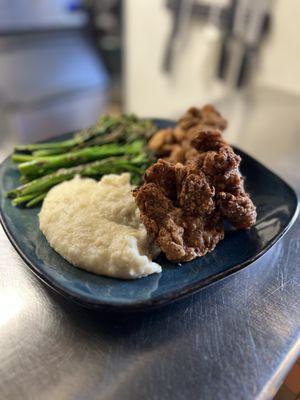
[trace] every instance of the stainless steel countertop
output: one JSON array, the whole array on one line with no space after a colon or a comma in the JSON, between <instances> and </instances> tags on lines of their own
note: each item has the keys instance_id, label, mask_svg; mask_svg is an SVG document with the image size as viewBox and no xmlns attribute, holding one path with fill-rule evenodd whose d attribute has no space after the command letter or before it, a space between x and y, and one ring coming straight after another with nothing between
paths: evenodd
<instances>
[{"instance_id":1,"label":"stainless steel countertop","mask_svg":"<svg viewBox=\"0 0 300 400\"><path fill-rule=\"evenodd\" d=\"M300 219L286 236L259 260L247 268L207 288L187 299L158 310L137 314L109 315L83 309L67 301L43 285L23 263L0 227L0 397L7 400L30 399L107 399L112 400L163 399L271 399L290 365L295 360L300 349ZM285 178L299 193L300 187L299 163L300 155L300 98L266 89L259 89L232 97L221 103L221 108L232 123L227 137Z\"/></svg>"}]
</instances>

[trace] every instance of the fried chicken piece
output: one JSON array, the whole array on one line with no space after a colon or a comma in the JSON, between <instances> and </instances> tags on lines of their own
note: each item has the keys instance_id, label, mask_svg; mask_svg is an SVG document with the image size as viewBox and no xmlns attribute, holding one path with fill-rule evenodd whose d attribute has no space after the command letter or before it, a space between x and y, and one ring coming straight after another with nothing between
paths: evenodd
<instances>
[{"instance_id":1,"label":"fried chicken piece","mask_svg":"<svg viewBox=\"0 0 300 400\"><path fill-rule=\"evenodd\" d=\"M214 212L215 204L213 200L215 193L214 188L210 185L202 171L178 164L174 165L164 160L160 160L148 169L145 175L145 184L134 191L134 196L141 215L141 219L150 235L154 238L157 244L171 261L188 261L213 250L216 245L224 236L223 225L218 212Z\"/></svg>"},{"instance_id":2,"label":"fried chicken piece","mask_svg":"<svg viewBox=\"0 0 300 400\"><path fill-rule=\"evenodd\" d=\"M167 129L162 129L156 132L149 141L148 143L148 147L152 150L156 152L157 154L164 155L165 153L169 154L172 148L173 147L171 147L168 152L168 147L166 147L166 145L170 145L176 143L176 139L173 134L173 129L171 128L165 128Z\"/></svg>"},{"instance_id":3,"label":"fried chicken piece","mask_svg":"<svg viewBox=\"0 0 300 400\"><path fill-rule=\"evenodd\" d=\"M208 252L213 250L218 242L224 237L223 225L217 215L214 217L218 222L212 224L210 219L206 216L197 217L188 215L180 208L175 206L167 197L163 195L161 190L155 183L147 183L133 193L141 213L141 219L150 235L155 238L157 244L166 255L169 260L176 262L189 261L199 256L203 256Z\"/></svg>"},{"instance_id":4,"label":"fried chicken piece","mask_svg":"<svg viewBox=\"0 0 300 400\"><path fill-rule=\"evenodd\" d=\"M160 159L153 165L147 169L144 177L145 183L134 191L134 195L137 205L140 210L141 219L150 234L169 260L178 262L191 260L213 250L218 242L224 238L224 220L228 220L236 229L248 229L256 222L256 209L244 187L244 180L239 171L240 157L222 137L221 130L225 128L226 122L212 106L206 106L202 109L192 108L178 121L178 125L174 129L161 131L155 143L165 155L169 161Z\"/></svg>"},{"instance_id":5,"label":"fried chicken piece","mask_svg":"<svg viewBox=\"0 0 300 400\"><path fill-rule=\"evenodd\" d=\"M199 132L198 136L191 142L199 151L203 151L199 155L197 160L192 160L190 164L196 164L198 169L200 169L208 176L216 191L218 208L223 218L228 220L232 225L238 229L248 229L256 222L256 209L244 187L244 180L239 171L239 166L241 159L227 143L221 137L220 132L214 131L207 131L203 132Z\"/></svg>"},{"instance_id":6,"label":"fried chicken piece","mask_svg":"<svg viewBox=\"0 0 300 400\"><path fill-rule=\"evenodd\" d=\"M227 122L221 115L212 105L209 104L202 107L201 109L194 107L189 108L185 114L178 120L178 124L182 129L187 130L194 126L198 125L202 125L202 127L209 126L223 130L227 127Z\"/></svg>"},{"instance_id":7,"label":"fried chicken piece","mask_svg":"<svg viewBox=\"0 0 300 400\"><path fill-rule=\"evenodd\" d=\"M197 154L191 143L193 139L200 131L212 129L224 130L227 126L227 122L215 108L211 105L207 105L200 109L194 107L190 108L178 121L176 128L169 128L160 130L155 134L153 136L148 143L149 148L153 150L158 156L163 157L174 163L179 162L184 163L193 156Z\"/></svg>"}]
</instances>

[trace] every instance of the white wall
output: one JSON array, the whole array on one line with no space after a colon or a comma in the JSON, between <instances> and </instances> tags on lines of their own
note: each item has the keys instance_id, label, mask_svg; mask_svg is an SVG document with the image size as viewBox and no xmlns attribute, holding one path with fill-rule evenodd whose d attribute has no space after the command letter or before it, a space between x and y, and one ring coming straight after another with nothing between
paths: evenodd
<instances>
[{"instance_id":1,"label":"white wall","mask_svg":"<svg viewBox=\"0 0 300 400\"><path fill-rule=\"evenodd\" d=\"M206 100L208 91L211 99L217 97L221 92L220 85L212 79L214 63L210 63L209 59L214 57L215 49L219 41L216 32L208 31L209 40L203 40L207 30L195 23L190 27L188 36L182 48L181 53L176 62L176 69L171 76L163 74L161 68L166 41L170 30L170 16L165 7L165 0L126 0L125 15L126 50L125 67L125 102L127 111L133 111L141 115L172 116L176 114L193 103L198 104Z\"/></svg>"},{"instance_id":2,"label":"white wall","mask_svg":"<svg viewBox=\"0 0 300 400\"><path fill-rule=\"evenodd\" d=\"M261 65L258 72L257 81L260 83L265 84L288 91L296 94L300 94L300 0L275 0L273 4L273 15L272 32L264 45L262 55Z\"/></svg>"},{"instance_id":3,"label":"white wall","mask_svg":"<svg viewBox=\"0 0 300 400\"><path fill-rule=\"evenodd\" d=\"M125 86L124 97L126 110L135 112L141 115L173 117L178 115L189 106L213 101L226 93L226 87L215 79L215 71L218 52L220 44L220 36L217 30L211 26L205 26L195 22L190 25L185 41L177 58L175 70L171 76L163 73L161 68L166 41L170 30L170 15L165 6L165 0L125 0L125 38L126 42L125 59ZM298 22L300 15L300 0L274 0L273 5L273 29L270 36L263 45L261 61L256 72L255 80L260 84L265 84L300 94L300 22Z\"/></svg>"}]
</instances>

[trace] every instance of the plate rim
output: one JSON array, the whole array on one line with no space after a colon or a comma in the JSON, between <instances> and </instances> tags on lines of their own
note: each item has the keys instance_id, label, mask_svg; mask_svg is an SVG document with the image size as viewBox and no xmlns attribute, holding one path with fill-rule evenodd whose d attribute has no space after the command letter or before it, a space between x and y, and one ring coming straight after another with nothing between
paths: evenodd
<instances>
[{"instance_id":1,"label":"plate rim","mask_svg":"<svg viewBox=\"0 0 300 400\"><path fill-rule=\"evenodd\" d=\"M174 302L187 297L196 293L207 286L222 280L240 271L260 258L283 237L295 222L299 213L299 203L297 194L290 184L253 157L237 147L232 147L242 155L247 157L266 170L278 181L284 184L292 196L294 201L294 208L291 217L285 227L259 252L254 256L241 263L237 264L229 269L221 272L212 277L208 277L199 281L186 286L180 290L174 290L165 294L156 296L156 298L144 300L138 300L131 303L114 303L101 300L87 298L87 296L75 293L59 284L59 283L37 267L34 262L30 260L22 249L17 243L12 233L6 220L5 214L0 202L0 222L6 235L16 251L24 262L37 277L50 288L61 295L65 298L77 304L86 308L110 312L126 312L145 311L157 308ZM7 163L11 156L11 154L0 163L0 170ZM173 121L160 119L160 121L175 123ZM60 138L69 134L59 135Z\"/></svg>"}]
</instances>

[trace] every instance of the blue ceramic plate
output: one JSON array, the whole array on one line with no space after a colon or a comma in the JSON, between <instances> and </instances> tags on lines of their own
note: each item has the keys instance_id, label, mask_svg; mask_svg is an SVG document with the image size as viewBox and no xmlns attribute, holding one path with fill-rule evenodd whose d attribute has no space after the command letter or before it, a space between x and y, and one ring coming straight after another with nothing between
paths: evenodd
<instances>
[{"instance_id":1,"label":"blue ceramic plate","mask_svg":"<svg viewBox=\"0 0 300 400\"><path fill-rule=\"evenodd\" d=\"M238 231L228 228L224 240L220 242L212 253L181 266L168 262L163 256L158 260L163 267L163 272L139 280L127 281L98 276L73 267L50 247L38 227L38 214L41 208L28 209L13 207L9 199L5 198L4 193L19 184L19 175L9 158L4 161L0 167L0 208L1 222L10 240L17 251L26 263L41 280L66 297L87 307L109 310L138 310L152 308L165 304L196 292L200 289L245 267L263 255L290 228L296 217L298 204L296 195L292 188L281 179L254 159L236 148L237 153L242 157L241 170L246 179L246 187L257 207L258 216L256 225L250 231ZM155 120L159 127L170 125L169 121ZM64 139L71 135L65 135L60 138Z\"/></svg>"}]
</instances>

